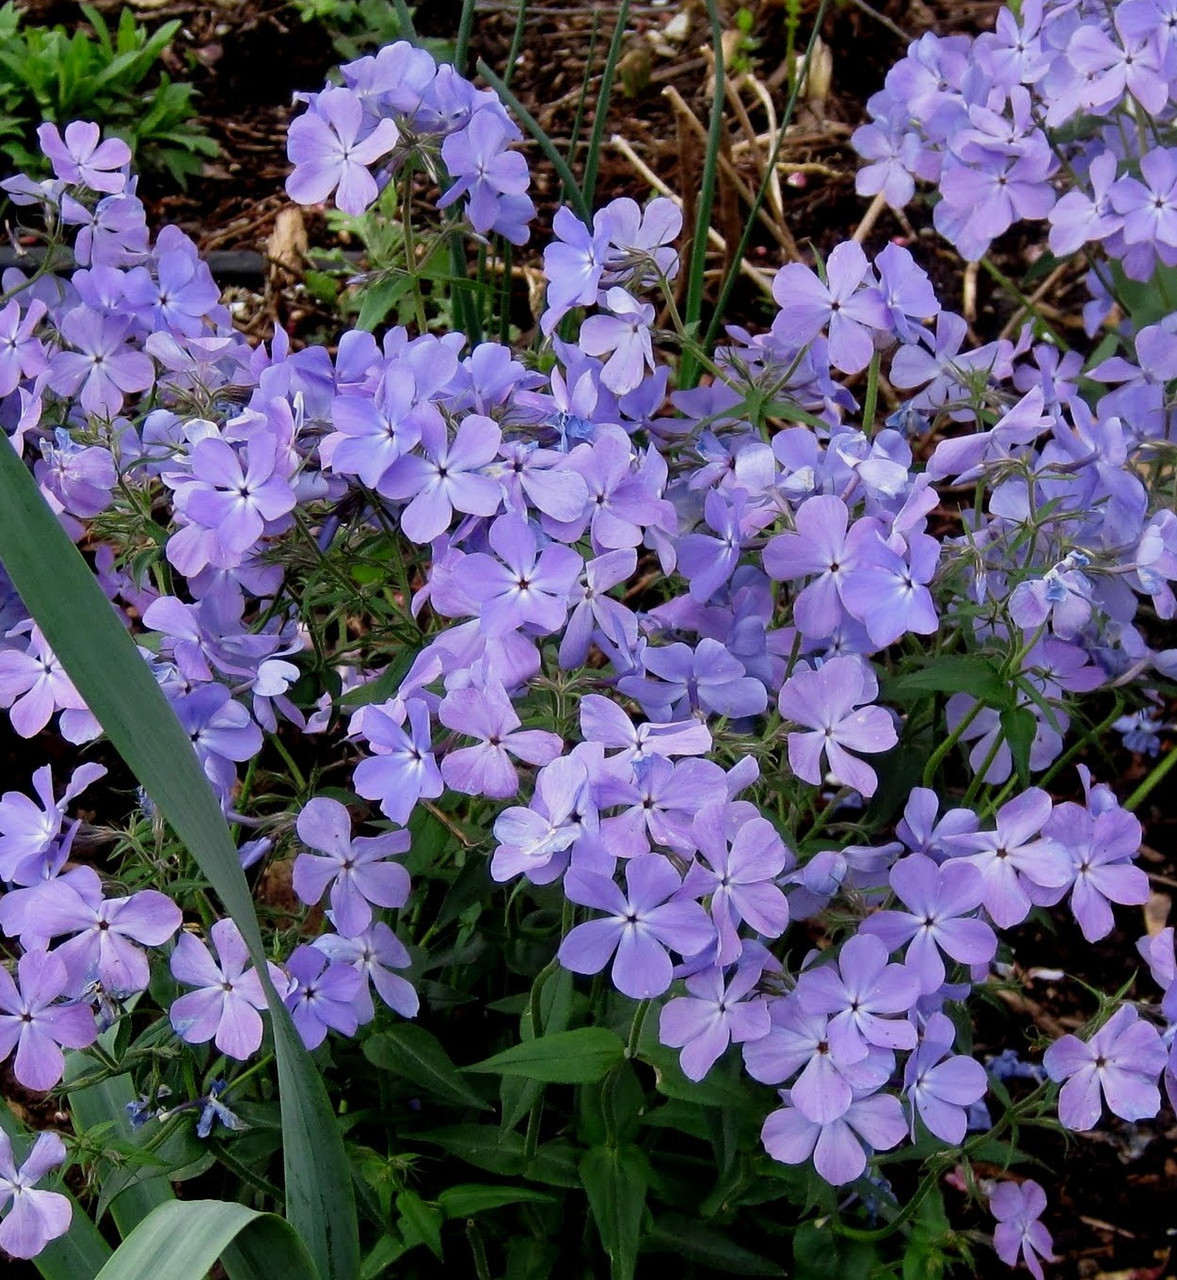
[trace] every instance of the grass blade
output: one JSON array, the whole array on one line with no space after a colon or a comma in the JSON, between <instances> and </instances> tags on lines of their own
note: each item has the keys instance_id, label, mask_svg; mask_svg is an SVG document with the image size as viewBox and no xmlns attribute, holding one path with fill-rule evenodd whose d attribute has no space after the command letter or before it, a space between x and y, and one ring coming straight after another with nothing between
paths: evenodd
<instances>
[{"instance_id":1,"label":"grass blade","mask_svg":"<svg viewBox=\"0 0 1177 1280\"><path fill-rule=\"evenodd\" d=\"M604 138L615 75L627 26L629 10L629 0L621 0L602 76L600 91L595 105L593 125L586 157L583 184L583 197L590 210L594 201L599 160L604 148Z\"/></svg>"},{"instance_id":2,"label":"grass blade","mask_svg":"<svg viewBox=\"0 0 1177 1280\"><path fill-rule=\"evenodd\" d=\"M86 563L44 501L34 479L5 437L0 447L0 560L62 665L109 738L189 850L239 928L258 969L270 1007L277 1054L283 1128L287 1214L313 1256L323 1280L354 1280L360 1268L358 1233L349 1166L325 1085L268 976L261 935L248 886L220 809L181 725Z\"/></svg>"}]
</instances>

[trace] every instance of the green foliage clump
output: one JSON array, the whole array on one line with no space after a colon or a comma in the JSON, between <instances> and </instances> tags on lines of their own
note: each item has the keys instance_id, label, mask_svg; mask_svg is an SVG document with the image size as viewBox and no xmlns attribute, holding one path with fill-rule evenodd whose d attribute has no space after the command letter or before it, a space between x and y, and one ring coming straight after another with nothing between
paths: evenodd
<instances>
[{"instance_id":1,"label":"green foliage clump","mask_svg":"<svg viewBox=\"0 0 1177 1280\"><path fill-rule=\"evenodd\" d=\"M131 147L137 169L165 173L182 185L201 170L205 159L218 155L217 145L196 126L192 85L173 81L161 70L156 87L143 87L181 23L172 19L151 33L137 22L131 9L124 9L114 31L92 5L80 6L94 34L57 27L25 26L13 0L0 7L0 153L18 169L34 175L48 170L37 146L36 127L45 120L63 125L74 120L96 121L108 134L120 137Z\"/></svg>"}]
</instances>

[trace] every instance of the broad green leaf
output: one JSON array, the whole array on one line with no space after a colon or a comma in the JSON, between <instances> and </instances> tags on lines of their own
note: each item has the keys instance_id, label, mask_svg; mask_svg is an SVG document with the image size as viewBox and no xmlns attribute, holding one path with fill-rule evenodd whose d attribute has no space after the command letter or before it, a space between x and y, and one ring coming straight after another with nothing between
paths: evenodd
<instances>
[{"instance_id":1,"label":"broad green leaf","mask_svg":"<svg viewBox=\"0 0 1177 1280\"><path fill-rule=\"evenodd\" d=\"M342 1139L322 1080L269 976L261 935L250 892L221 810L184 730L88 566L42 498L36 483L5 437L0 448L0 560L63 667L112 742L187 847L241 931L267 995L274 1032L283 1120L287 1216L307 1245L324 1280L354 1280L360 1264L354 1197Z\"/></svg>"},{"instance_id":2,"label":"broad green leaf","mask_svg":"<svg viewBox=\"0 0 1177 1280\"><path fill-rule=\"evenodd\" d=\"M948 693L967 692L986 704L998 707L1009 706L1014 694L994 663L978 655L947 655L930 660L926 665L886 682L880 696L886 701L912 701L931 693Z\"/></svg>"},{"instance_id":3,"label":"broad green leaf","mask_svg":"<svg viewBox=\"0 0 1177 1280\"><path fill-rule=\"evenodd\" d=\"M397 1195L396 1206L400 1215L400 1229L407 1245L423 1242L439 1260L442 1256L442 1250L440 1232L444 1215L435 1207L428 1204L414 1191L407 1190Z\"/></svg>"},{"instance_id":4,"label":"broad green leaf","mask_svg":"<svg viewBox=\"0 0 1177 1280\"><path fill-rule=\"evenodd\" d=\"M425 1028L411 1024L400 1024L387 1031L374 1035L363 1044L364 1055L373 1065L400 1075L426 1091L458 1105L487 1109L489 1104L465 1081L439 1041Z\"/></svg>"},{"instance_id":5,"label":"broad green leaf","mask_svg":"<svg viewBox=\"0 0 1177 1280\"><path fill-rule=\"evenodd\" d=\"M437 1197L437 1203L448 1219L473 1217L481 1213L509 1205L525 1202L542 1203L554 1203L554 1197L547 1193L520 1187L477 1184L461 1184L444 1189Z\"/></svg>"},{"instance_id":6,"label":"broad green leaf","mask_svg":"<svg viewBox=\"0 0 1177 1280\"><path fill-rule=\"evenodd\" d=\"M727 1236L692 1219L680 1215L666 1214L656 1219L650 1231L641 1238L642 1251L669 1252L720 1273L732 1275L782 1277L788 1274L780 1264L753 1252L736 1243Z\"/></svg>"},{"instance_id":7,"label":"broad green leaf","mask_svg":"<svg viewBox=\"0 0 1177 1280\"><path fill-rule=\"evenodd\" d=\"M645 1156L637 1146L608 1147L599 1145L586 1152L580 1163L580 1174L603 1248L609 1257L612 1280L632 1280L636 1264L642 1216L644 1211L648 1174Z\"/></svg>"},{"instance_id":8,"label":"broad green leaf","mask_svg":"<svg viewBox=\"0 0 1177 1280\"><path fill-rule=\"evenodd\" d=\"M602 1027L586 1027L543 1036L514 1046L481 1062L465 1067L465 1071L517 1076L548 1083L591 1083L600 1079L615 1065L624 1059L625 1045L614 1032Z\"/></svg>"},{"instance_id":9,"label":"broad green leaf","mask_svg":"<svg viewBox=\"0 0 1177 1280\"><path fill-rule=\"evenodd\" d=\"M523 1139L519 1134L502 1134L496 1125L456 1125L404 1136L412 1140L436 1145L477 1168L506 1177L514 1177L522 1173L526 1163Z\"/></svg>"},{"instance_id":10,"label":"broad green leaf","mask_svg":"<svg viewBox=\"0 0 1177 1280\"><path fill-rule=\"evenodd\" d=\"M302 1241L290 1225L276 1215L263 1213L236 1203L217 1201L172 1201L154 1210L129 1236L100 1271L96 1280L202 1280L220 1258L239 1280L318 1280L318 1274Z\"/></svg>"},{"instance_id":11,"label":"broad green leaf","mask_svg":"<svg viewBox=\"0 0 1177 1280\"><path fill-rule=\"evenodd\" d=\"M34 1260L33 1264L45 1280L94 1280L113 1252L92 1221L71 1194L62 1187L56 1187L49 1183L43 1189L61 1191L70 1200L72 1211L71 1225L65 1235L47 1245ZM8 1135L11 1141L15 1160L18 1166L24 1161L35 1137L24 1130L7 1104L0 1100L0 1129Z\"/></svg>"}]
</instances>

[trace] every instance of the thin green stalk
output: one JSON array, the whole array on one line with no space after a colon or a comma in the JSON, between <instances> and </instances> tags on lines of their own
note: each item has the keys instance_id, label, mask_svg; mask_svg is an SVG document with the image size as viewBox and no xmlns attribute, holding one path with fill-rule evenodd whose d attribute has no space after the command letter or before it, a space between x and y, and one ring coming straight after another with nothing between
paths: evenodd
<instances>
[{"instance_id":1,"label":"thin green stalk","mask_svg":"<svg viewBox=\"0 0 1177 1280\"><path fill-rule=\"evenodd\" d=\"M305 795L308 789L306 779L277 733L269 733L268 737L288 768L300 794Z\"/></svg>"},{"instance_id":2,"label":"thin green stalk","mask_svg":"<svg viewBox=\"0 0 1177 1280\"><path fill-rule=\"evenodd\" d=\"M475 9L475 0L463 0L463 3L455 46L454 64L461 73L465 74L468 55L469 43Z\"/></svg>"},{"instance_id":3,"label":"thin green stalk","mask_svg":"<svg viewBox=\"0 0 1177 1280\"><path fill-rule=\"evenodd\" d=\"M527 10L527 0L517 0L518 6L515 25L513 32L503 76L503 84L509 84L521 49L524 31L524 27ZM594 9L594 33L596 29L596 13Z\"/></svg>"},{"instance_id":4,"label":"thin green stalk","mask_svg":"<svg viewBox=\"0 0 1177 1280\"><path fill-rule=\"evenodd\" d=\"M712 104L702 178L692 238L685 305L685 320L688 331L698 326L701 320L704 294L704 278L708 232L710 227L724 120L725 76L721 21L716 0L705 0L712 38L714 79ZM697 358L689 351L684 353L680 365L678 383L680 391L696 386L700 367ZM710 335L702 343L704 350L711 346Z\"/></svg>"},{"instance_id":5,"label":"thin green stalk","mask_svg":"<svg viewBox=\"0 0 1177 1280\"><path fill-rule=\"evenodd\" d=\"M591 209L594 200L599 160L604 148L604 136L607 123L609 106L619 58L628 20L629 0L621 0L615 25L602 74L601 83L594 110L594 119L586 159L582 189L586 204Z\"/></svg>"},{"instance_id":6,"label":"thin green stalk","mask_svg":"<svg viewBox=\"0 0 1177 1280\"><path fill-rule=\"evenodd\" d=\"M412 18L406 0L392 0L393 6L396 12L402 37L411 44L418 45L418 38Z\"/></svg>"},{"instance_id":7,"label":"thin green stalk","mask_svg":"<svg viewBox=\"0 0 1177 1280\"><path fill-rule=\"evenodd\" d=\"M579 147L585 107L591 82L599 31L599 11L594 7L593 12L588 52L586 56L585 67L570 133L568 156L569 168L574 168Z\"/></svg>"},{"instance_id":8,"label":"thin green stalk","mask_svg":"<svg viewBox=\"0 0 1177 1280\"><path fill-rule=\"evenodd\" d=\"M881 358L881 353L875 350L869 365L867 377L867 384L862 414L862 424L864 432L868 435L873 435L873 427L877 407Z\"/></svg>"},{"instance_id":9,"label":"thin green stalk","mask_svg":"<svg viewBox=\"0 0 1177 1280\"><path fill-rule=\"evenodd\" d=\"M553 166L565 187L566 197L579 218L587 224L591 221L591 214L580 187L567 163L543 129L502 80L482 59L478 59L477 71L497 93L504 105L508 107L535 141L546 158Z\"/></svg>"},{"instance_id":10,"label":"thin green stalk","mask_svg":"<svg viewBox=\"0 0 1177 1280\"><path fill-rule=\"evenodd\" d=\"M1177 764L1177 749L1173 749L1157 764L1124 803L1122 807L1130 812L1136 809L1165 778Z\"/></svg>"},{"instance_id":11,"label":"thin green stalk","mask_svg":"<svg viewBox=\"0 0 1177 1280\"><path fill-rule=\"evenodd\" d=\"M926 788L933 788L937 768L960 740L963 734L984 708L984 704L978 699L954 729L932 753L927 762L922 778L922 785Z\"/></svg>"},{"instance_id":12,"label":"thin green stalk","mask_svg":"<svg viewBox=\"0 0 1177 1280\"><path fill-rule=\"evenodd\" d=\"M777 138L767 160L763 176L748 214L740 240L733 253L720 289L715 308L702 341L703 348L709 349L717 336L739 276L739 264L746 255L755 224L757 214L762 207L769 188L770 176L775 169L780 151L785 141L786 131L794 115L801 85L808 70L830 0L820 0L811 35L806 50L801 73L796 79L788 98L784 112L778 125Z\"/></svg>"},{"instance_id":13,"label":"thin green stalk","mask_svg":"<svg viewBox=\"0 0 1177 1280\"><path fill-rule=\"evenodd\" d=\"M411 177L403 193L401 204L401 210L406 266L411 282L415 316L419 335L425 335L428 331L428 327L424 301L419 275L412 215L412 182Z\"/></svg>"},{"instance_id":14,"label":"thin green stalk","mask_svg":"<svg viewBox=\"0 0 1177 1280\"><path fill-rule=\"evenodd\" d=\"M981 266L1000 287L1012 296L1025 311L1034 316L1042 325L1046 332L1063 353L1070 351L1070 345L1060 333L1042 315L1037 305L1022 292L1012 280L990 261L986 256L979 261Z\"/></svg>"}]
</instances>

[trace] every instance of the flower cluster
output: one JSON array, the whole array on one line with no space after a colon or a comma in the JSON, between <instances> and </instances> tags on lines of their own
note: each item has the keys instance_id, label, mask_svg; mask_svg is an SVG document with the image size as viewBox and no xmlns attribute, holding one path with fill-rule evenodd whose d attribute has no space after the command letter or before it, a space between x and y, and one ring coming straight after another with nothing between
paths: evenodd
<instances>
[{"instance_id":1,"label":"flower cluster","mask_svg":"<svg viewBox=\"0 0 1177 1280\"><path fill-rule=\"evenodd\" d=\"M1090 363L1033 332L973 347L906 247L839 244L819 268L791 262L771 282L778 309L760 334L730 328L706 385L672 391L658 309L672 303L681 215L673 200L613 200L586 222L562 208L542 260L548 289L537 336L546 364L463 334L346 331L335 349L294 349L283 332L255 350L234 329L193 243L173 227L151 237L121 150L86 123L41 132L55 178L4 182L14 202L42 213L51 245L71 239L75 273L6 271L0 313L0 424L70 535L89 544L103 590L129 626L227 814L266 831L241 849L246 866L290 855L292 894L306 910L267 972L309 1049L375 1021L381 1003L405 1018L419 1010L399 913L413 902L417 831L457 810L479 816L490 880L558 894L566 908L555 960L636 1000L662 1000L656 1033L695 1082L735 1050L752 1079L781 1089L761 1132L768 1153L840 1187L864 1177L874 1154L921 1138L959 1145L989 1085L985 1067L959 1048L954 1008L989 981L1002 932L1063 903L1089 942L1112 933L1116 907L1147 900L1139 821L1080 765L1081 800L1055 795L1080 698L1105 688L1152 708L1177 665L1154 625L1177 611L1177 519L1153 479L1168 465L1177 363L1170 321L1127 326L1119 353ZM1118 6L1026 3L989 38L919 41L873 101L861 188L904 204L917 176L940 184L937 225L971 257L1019 218L1046 218L1056 253L1094 245L1140 279L1167 262L1168 149L1135 154L1120 115L1167 111L1169 49L1152 0ZM169 947L174 1036L244 1061L264 1044L265 987L232 920L182 928L182 908L161 890L121 887L71 859L70 803L105 771L82 764L58 799L48 769L0 799L0 931L20 944L14 976L0 966L0 1052L27 1088L50 1089L126 999L148 991L153 949ZM532 210L516 130L495 98L403 42L343 68L344 85L313 94L290 129L291 197L360 213L413 165L434 176L477 234L524 242ZM1171 929L1141 946L1164 995L1165 1035L1131 1003L1118 1006L1089 1037L1065 1036L1042 1059L1067 1128L1156 1114L1162 1074L1173 1098L1174 957ZM0 704L26 739L53 723L70 743L89 743L101 730L21 601L1 591ZM299 783L299 802L278 813L250 799L239 772L296 734L349 752L350 793ZM373 547L383 594L364 597L373 639L325 651L326 612L298 593L299 563L344 564ZM999 1255L1035 1267L1049 1252L1037 1184L1004 1182L991 1193ZM17 1174L0 1146L0 1192L25 1197L0 1227L0 1246L32 1252L64 1226L55 1203L27 1189L52 1160ZM863 420L857 377L898 393L885 424ZM231 1130L220 1079L190 1105ZM782 961L801 924L821 945L790 969ZM1055 132L1081 116L1100 123L1061 150ZM949 759L964 799L955 806L941 766ZM912 754L927 766L920 786L903 765ZM862 807L889 794L895 817Z\"/></svg>"}]
</instances>

